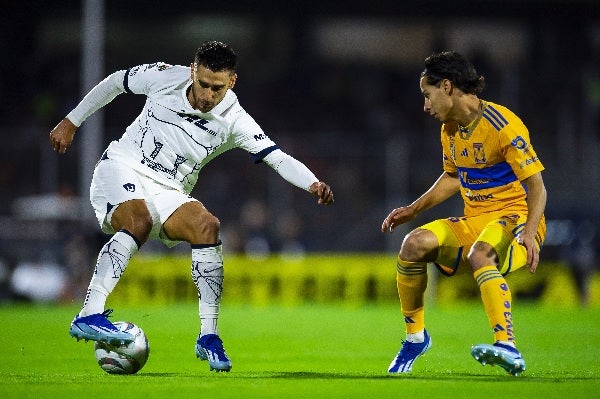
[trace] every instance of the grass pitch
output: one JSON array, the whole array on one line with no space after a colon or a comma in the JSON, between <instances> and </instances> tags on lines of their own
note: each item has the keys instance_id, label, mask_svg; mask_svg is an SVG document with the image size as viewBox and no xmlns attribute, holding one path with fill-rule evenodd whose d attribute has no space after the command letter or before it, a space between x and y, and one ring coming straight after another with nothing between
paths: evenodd
<instances>
[{"instance_id":1,"label":"grass pitch","mask_svg":"<svg viewBox=\"0 0 600 399\"><path fill-rule=\"evenodd\" d=\"M113 321L128 320L141 326L149 338L151 349L149 361L138 374L123 376L106 374L95 362L92 343L77 342L68 336L68 325L79 307L71 306L50 307L27 305L0 305L0 394L4 398L86 398L103 397L186 398L194 397L213 398L469 398L500 397L547 398L600 398L600 320L596 309L548 309L518 302L514 315L517 338L527 363L527 371L519 377L511 377L500 368L482 367L469 354L471 344L491 341L487 320L479 303L449 308L431 307L427 313L428 329L432 335L433 345L430 351L416 362L412 373L407 375L388 375L387 366L399 349L403 326L398 306L386 305L355 307L324 305L306 305L295 307L254 307L224 303L221 311L220 332L234 366L230 373L209 372L208 364L195 359L194 346L198 327L197 304L180 304L166 307L130 308L116 305Z\"/></svg>"}]
</instances>

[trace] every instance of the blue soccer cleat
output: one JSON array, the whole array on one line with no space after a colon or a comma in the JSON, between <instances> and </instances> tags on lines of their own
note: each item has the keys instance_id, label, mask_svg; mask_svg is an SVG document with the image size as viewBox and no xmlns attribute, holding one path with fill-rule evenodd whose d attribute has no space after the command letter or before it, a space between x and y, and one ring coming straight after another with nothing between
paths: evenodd
<instances>
[{"instance_id":1,"label":"blue soccer cleat","mask_svg":"<svg viewBox=\"0 0 600 399\"><path fill-rule=\"evenodd\" d=\"M417 358L425 353L431 346L431 338L425 329L424 334L424 342L420 343L415 343L404 341L401 350L393 360L388 368L388 372L393 373L406 373L411 372L413 364Z\"/></svg>"},{"instance_id":2,"label":"blue soccer cleat","mask_svg":"<svg viewBox=\"0 0 600 399\"><path fill-rule=\"evenodd\" d=\"M130 334L120 330L107 319L112 312L112 309L108 309L101 313L80 317L77 314L70 325L70 335L79 341L80 339L106 342L106 343L117 346L125 345L134 341L134 337Z\"/></svg>"},{"instance_id":3,"label":"blue soccer cleat","mask_svg":"<svg viewBox=\"0 0 600 399\"><path fill-rule=\"evenodd\" d=\"M199 336L195 348L197 358L204 360L208 360L211 372L212 370L219 372L221 371L228 372L232 369L232 364L225 352L222 341L218 335L214 334L207 334L203 336Z\"/></svg>"},{"instance_id":4,"label":"blue soccer cleat","mask_svg":"<svg viewBox=\"0 0 600 399\"><path fill-rule=\"evenodd\" d=\"M486 344L482 344L474 345L471 349L471 355L479 362L483 365L498 365L514 376L520 375L526 368L525 362L520 352L514 347L496 342L492 345Z\"/></svg>"}]
</instances>

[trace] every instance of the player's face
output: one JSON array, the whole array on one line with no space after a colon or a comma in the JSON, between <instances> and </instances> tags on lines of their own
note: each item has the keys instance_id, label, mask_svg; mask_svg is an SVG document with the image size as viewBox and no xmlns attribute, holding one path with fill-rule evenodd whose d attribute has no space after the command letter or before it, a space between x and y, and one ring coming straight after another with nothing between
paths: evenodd
<instances>
[{"instance_id":1,"label":"player's face","mask_svg":"<svg viewBox=\"0 0 600 399\"><path fill-rule=\"evenodd\" d=\"M231 71L223 71L215 72L203 66L191 64L191 77L193 82L189 93L188 94L188 99L193 108L204 112L208 112L221 102L225 95L228 89L233 88L237 79L237 75Z\"/></svg>"},{"instance_id":2,"label":"player's face","mask_svg":"<svg viewBox=\"0 0 600 399\"><path fill-rule=\"evenodd\" d=\"M449 114L452 107L452 100L449 94L448 86L451 82L444 80L440 83L439 87L435 85L429 85L423 76L420 80L420 85L421 91L424 97L424 111L439 120L443 123L449 120Z\"/></svg>"}]
</instances>

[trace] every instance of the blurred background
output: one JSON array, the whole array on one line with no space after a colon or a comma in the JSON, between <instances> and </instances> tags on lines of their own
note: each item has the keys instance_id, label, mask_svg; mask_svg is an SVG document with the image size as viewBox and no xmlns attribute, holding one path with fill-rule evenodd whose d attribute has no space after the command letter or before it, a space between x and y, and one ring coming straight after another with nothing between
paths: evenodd
<instances>
[{"instance_id":1,"label":"blurred background","mask_svg":"<svg viewBox=\"0 0 600 399\"><path fill-rule=\"evenodd\" d=\"M308 166L334 189L335 206L318 207L314 198L287 183L264 164L254 165L247 153L235 149L212 162L201 173L193 195L221 220L224 250L232 255L301 257L313 253L350 254L389 254L391 269L404 233L435 218L462 214L461 198L453 198L390 235L380 233L381 222L391 209L408 203L428 189L441 172L439 122L424 113L418 81L424 58L436 50L455 49L465 54L486 78L485 99L508 106L521 117L530 130L532 142L546 168L548 234L541 261L567 264L585 304L591 276L598 272L600 196L600 5L597 0L507 0L502 3L487 1L358 1L229 1L221 4L174 0L169 2L76 0L12 2L1 9L0 108L0 294L3 300L55 301L79 298L87 285L98 251L107 238L98 229L88 198L92 169L109 141L119 138L141 109L144 97L123 94L84 123L68 153L60 157L49 148L48 133L96 83L112 72L140 64L159 61L189 66L199 42L215 39L231 43L240 58L236 91L242 105L281 148ZM162 255L167 249L158 242L148 242L141 253ZM186 254L190 247L181 244L168 252Z\"/></svg>"}]
</instances>

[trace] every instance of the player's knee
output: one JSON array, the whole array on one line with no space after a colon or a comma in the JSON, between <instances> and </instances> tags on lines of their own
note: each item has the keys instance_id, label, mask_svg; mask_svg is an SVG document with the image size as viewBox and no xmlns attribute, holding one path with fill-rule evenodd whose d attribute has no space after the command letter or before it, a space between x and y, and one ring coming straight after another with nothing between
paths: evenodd
<instances>
[{"instance_id":1,"label":"player's knee","mask_svg":"<svg viewBox=\"0 0 600 399\"><path fill-rule=\"evenodd\" d=\"M145 243L148 239L153 226L153 220L148 210L144 208L139 208L124 214L119 213L118 217L113 216L112 225L115 230L119 230L124 229L128 231L141 243Z\"/></svg>"},{"instance_id":2,"label":"player's knee","mask_svg":"<svg viewBox=\"0 0 600 399\"><path fill-rule=\"evenodd\" d=\"M194 233L194 237L191 239L195 243L210 243L208 244L217 243L220 231L220 222L218 218L213 215L209 213L204 213L195 221L193 226L189 226Z\"/></svg>"},{"instance_id":3,"label":"player's knee","mask_svg":"<svg viewBox=\"0 0 600 399\"><path fill-rule=\"evenodd\" d=\"M215 238L218 237L220 229L220 222L218 218L211 214L208 215L208 216L204 218L203 223L203 227L207 234L210 235L214 236Z\"/></svg>"},{"instance_id":4,"label":"player's knee","mask_svg":"<svg viewBox=\"0 0 600 399\"><path fill-rule=\"evenodd\" d=\"M431 256L436 252L438 244L434 234L427 230L417 229L408 234L404 239L399 253L399 257L404 260L410 262L432 261Z\"/></svg>"},{"instance_id":5,"label":"player's knee","mask_svg":"<svg viewBox=\"0 0 600 399\"><path fill-rule=\"evenodd\" d=\"M498 265L498 258L494 249L492 246L484 242L476 242L470 249L467 258L468 261L474 271L485 266Z\"/></svg>"},{"instance_id":6,"label":"player's knee","mask_svg":"<svg viewBox=\"0 0 600 399\"><path fill-rule=\"evenodd\" d=\"M132 218L132 226L130 232L142 243L146 242L148 239L153 226L153 222L152 218L149 213L144 213L146 214L134 215Z\"/></svg>"}]
</instances>

